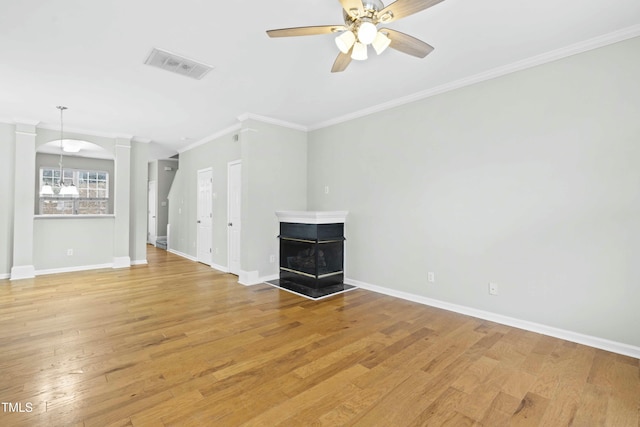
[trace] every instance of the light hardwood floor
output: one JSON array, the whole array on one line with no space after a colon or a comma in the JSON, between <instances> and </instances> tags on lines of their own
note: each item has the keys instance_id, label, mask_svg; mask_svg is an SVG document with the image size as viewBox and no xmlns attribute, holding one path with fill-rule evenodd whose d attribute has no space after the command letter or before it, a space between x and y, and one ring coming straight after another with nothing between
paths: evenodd
<instances>
[{"instance_id":1,"label":"light hardwood floor","mask_svg":"<svg viewBox=\"0 0 640 427\"><path fill-rule=\"evenodd\" d=\"M640 392L640 363L636 359L361 290L315 302L263 285L248 287L236 284L236 278L149 246L148 266L53 275L15 282L0 280L0 414L0 426L156 426L170 425L219 426L254 425L465 426L639 426Z\"/></svg>"}]
</instances>

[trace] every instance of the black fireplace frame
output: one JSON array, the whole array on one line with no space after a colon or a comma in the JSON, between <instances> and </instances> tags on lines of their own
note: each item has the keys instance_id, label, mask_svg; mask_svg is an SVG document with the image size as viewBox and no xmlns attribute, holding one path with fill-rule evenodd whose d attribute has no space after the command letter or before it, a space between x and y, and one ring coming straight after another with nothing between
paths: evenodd
<instances>
[{"instance_id":1,"label":"black fireplace frame","mask_svg":"<svg viewBox=\"0 0 640 427\"><path fill-rule=\"evenodd\" d=\"M319 224L281 221L279 238L280 244L280 260L279 279L268 281L269 284L315 300L351 290L356 287L344 283L344 223L325 223Z\"/></svg>"},{"instance_id":2,"label":"black fireplace frame","mask_svg":"<svg viewBox=\"0 0 640 427\"><path fill-rule=\"evenodd\" d=\"M290 281L314 289L318 289L342 284L344 279L344 223L318 224L311 224L280 222L280 229L280 279Z\"/></svg>"}]
</instances>

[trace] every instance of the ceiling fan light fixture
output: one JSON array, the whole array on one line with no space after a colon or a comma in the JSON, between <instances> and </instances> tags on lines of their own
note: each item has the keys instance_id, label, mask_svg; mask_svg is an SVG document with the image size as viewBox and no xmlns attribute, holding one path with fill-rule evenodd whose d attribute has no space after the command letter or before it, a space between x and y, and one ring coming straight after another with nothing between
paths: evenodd
<instances>
[{"instance_id":1,"label":"ceiling fan light fixture","mask_svg":"<svg viewBox=\"0 0 640 427\"><path fill-rule=\"evenodd\" d=\"M372 45L378 55L379 55L390 45L391 41L387 35L380 31L376 34L376 36L372 44Z\"/></svg>"},{"instance_id":2,"label":"ceiling fan light fixture","mask_svg":"<svg viewBox=\"0 0 640 427\"><path fill-rule=\"evenodd\" d=\"M394 16L392 11L389 10L379 17L378 20L383 23L384 23L388 22L392 20Z\"/></svg>"},{"instance_id":3,"label":"ceiling fan light fixture","mask_svg":"<svg viewBox=\"0 0 640 427\"><path fill-rule=\"evenodd\" d=\"M356 41L356 36L352 31L348 30L339 35L335 40L336 44L340 51L347 54Z\"/></svg>"},{"instance_id":4,"label":"ceiling fan light fixture","mask_svg":"<svg viewBox=\"0 0 640 427\"><path fill-rule=\"evenodd\" d=\"M357 34L358 39L362 44L367 45L371 44L374 40L377 33L377 29L374 23L369 20L365 20L363 19L358 29Z\"/></svg>"},{"instance_id":5,"label":"ceiling fan light fixture","mask_svg":"<svg viewBox=\"0 0 640 427\"><path fill-rule=\"evenodd\" d=\"M360 42L356 42L353 47L351 58L355 60L366 60L367 58L367 46L364 44Z\"/></svg>"}]
</instances>

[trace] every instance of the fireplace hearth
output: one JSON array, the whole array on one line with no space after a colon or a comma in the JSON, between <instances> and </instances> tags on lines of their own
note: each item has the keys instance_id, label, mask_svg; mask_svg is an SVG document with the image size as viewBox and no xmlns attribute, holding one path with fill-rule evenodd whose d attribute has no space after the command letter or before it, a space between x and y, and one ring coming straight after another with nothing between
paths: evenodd
<instances>
[{"instance_id":1,"label":"fireplace hearth","mask_svg":"<svg viewBox=\"0 0 640 427\"><path fill-rule=\"evenodd\" d=\"M267 283L312 299L317 299L354 289L354 286L344 284L344 223L348 212L340 211L334 212L300 211L280 211L276 213L280 221L280 256L279 279Z\"/></svg>"}]
</instances>

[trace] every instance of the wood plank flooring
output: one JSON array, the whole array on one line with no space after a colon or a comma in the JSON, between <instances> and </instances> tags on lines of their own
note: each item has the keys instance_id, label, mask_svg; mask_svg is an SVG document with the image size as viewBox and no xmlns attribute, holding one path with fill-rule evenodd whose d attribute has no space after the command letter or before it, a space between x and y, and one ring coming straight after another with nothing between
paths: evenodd
<instances>
[{"instance_id":1,"label":"wood plank flooring","mask_svg":"<svg viewBox=\"0 0 640 427\"><path fill-rule=\"evenodd\" d=\"M149 246L149 266L52 275L19 281L0 280L0 426L340 426L569 426L640 426L640 364L638 360L553 338L361 290L313 302L266 285L245 287L236 283L237 278Z\"/></svg>"}]
</instances>

